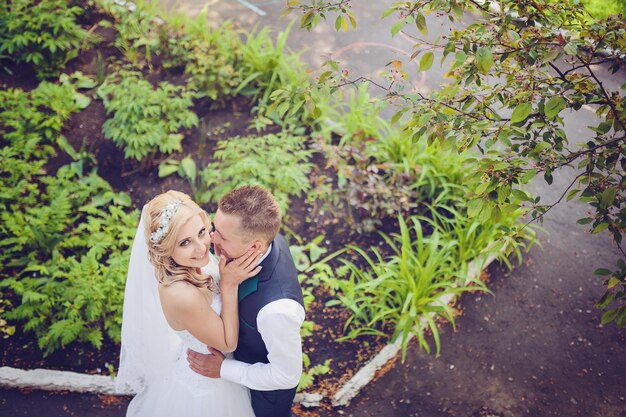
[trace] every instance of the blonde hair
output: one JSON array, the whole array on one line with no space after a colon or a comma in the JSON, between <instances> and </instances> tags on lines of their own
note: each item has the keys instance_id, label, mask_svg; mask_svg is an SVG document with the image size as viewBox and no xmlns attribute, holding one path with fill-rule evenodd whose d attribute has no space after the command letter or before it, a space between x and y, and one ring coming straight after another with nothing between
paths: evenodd
<instances>
[{"instance_id":1,"label":"blonde hair","mask_svg":"<svg viewBox=\"0 0 626 417\"><path fill-rule=\"evenodd\" d=\"M240 231L249 237L262 239L269 243L275 238L279 231L281 226L281 214L279 205L269 190L257 185L242 186L230 191L221 198L218 204L218 208L222 213L239 217L240 221Z\"/></svg>"},{"instance_id":2,"label":"blonde hair","mask_svg":"<svg viewBox=\"0 0 626 417\"><path fill-rule=\"evenodd\" d=\"M155 268L157 281L161 284L168 285L178 281L186 281L197 287L207 287L213 291L217 289L214 278L210 276L207 277L197 272L195 268L176 264L171 257L175 247L177 231L193 216L200 214L203 222L208 229L210 229L210 223L207 213L200 207L186 194L178 191L170 190L153 198L147 205L145 224L145 237L148 247L148 256L149 260ZM164 236L158 241L154 243L150 239L152 234L158 230L162 215L166 207L176 200L181 201L175 213L169 220L169 226Z\"/></svg>"}]
</instances>

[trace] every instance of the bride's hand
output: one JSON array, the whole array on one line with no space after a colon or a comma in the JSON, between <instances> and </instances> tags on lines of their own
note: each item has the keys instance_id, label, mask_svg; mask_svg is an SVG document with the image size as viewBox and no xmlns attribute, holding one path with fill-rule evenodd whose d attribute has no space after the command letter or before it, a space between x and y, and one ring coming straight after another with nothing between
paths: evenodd
<instances>
[{"instance_id":1,"label":"bride's hand","mask_svg":"<svg viewBox=\"0 0 626 417\"><path fill-rule=\"evenodd\" d=\"M219 264L220 276L220 285L237 286L245 280L258 274L263 267L257 265L262 255L260 252L251 249L240 257L232 260L229 263L226 258L221 254Z\"/></svg>"}]
</instances>

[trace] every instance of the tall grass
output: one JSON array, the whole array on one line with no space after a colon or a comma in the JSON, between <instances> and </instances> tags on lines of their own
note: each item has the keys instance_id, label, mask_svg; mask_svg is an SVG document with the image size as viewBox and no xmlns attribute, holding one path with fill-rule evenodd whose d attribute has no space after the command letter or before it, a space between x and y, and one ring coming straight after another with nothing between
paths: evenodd
<instances>
[{"instance_id":1,"label":"tall grass","mask_svg":"<svg viewBox=\"0 0 626 417\"><path fill-rule=\"evenodd\" d=\"M454 309L449 303L452 298L468 291L490 292L475 272L480 272L486 259L491 257L498 259L511 266L507 256L512 252L521 257L521 251L534 236L532 232L524 234L517 232L514 223L517 216L512 215L501 223L481 223L475 219L470 219L460 210L445 206L437 209L431 207L431 217L413 216L406 221L401 215L398 219L399 233L388 235L380 233L392 253L386 257L375 247L369 252L357 247L350 248L359 254L365 266L343 259L346 271L342 277L325 277L326 284L336 292L337 299L329 305L341 304L352 313L343 327L347 333L341 340L356 338L361 335L375 335L388 336L388 331L392 330L391 341L401 337L402 361L406 356L409 334L416 335L420 347L427 352L431 351L428 334L432 335L437 355L441 352L441 343L436 322L440 318L448 321L455 327ZM478 267L469 268L473 261ZM424 232L429 229L433 229L429 235Z\"/></svg>"}]
</instances>

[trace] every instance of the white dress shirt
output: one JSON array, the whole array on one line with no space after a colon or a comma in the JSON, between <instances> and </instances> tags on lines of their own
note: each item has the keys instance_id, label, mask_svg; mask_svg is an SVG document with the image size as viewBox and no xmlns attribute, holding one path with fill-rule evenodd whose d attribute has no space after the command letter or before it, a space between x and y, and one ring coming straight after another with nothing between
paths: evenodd
<instances>
[{"instance_id":1,"label":"white dress shirt","mask_svg":"<svg viewBox=\"0 0 626 417\"><path fill-rule=\"evenodd\" d=\"M222 378L255 390L268 391L293 388L298 384L302 373L302 346L300 334L300 329L305 317L305 310L296 300L286 299L279 299L268 304L261 309L257 316L257 328L268 351L268 357L269 363L258 363L250 364L232 359L225 359L221 365L220 374ZM270 246L260 262L272 251Z\"/></svg>"}]
</instances>

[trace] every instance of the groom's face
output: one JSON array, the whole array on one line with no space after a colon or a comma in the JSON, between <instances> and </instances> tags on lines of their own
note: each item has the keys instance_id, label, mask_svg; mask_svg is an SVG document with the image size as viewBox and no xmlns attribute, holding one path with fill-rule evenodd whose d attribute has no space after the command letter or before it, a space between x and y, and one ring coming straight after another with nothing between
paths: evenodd
<instances>
[{"instance_id":1,"label":"groom's face","mask_svg":"<svg viewBox=\"0 0 626 417\"><path fill-rule=\"evenodd\" d=\"M237 258L245 254L251 247L254 243L254 239L245 236L240 230L240 220L238 216L224 214L218 209L214 217L213 224L213 229L211 235L212 241L215 247L216 254L223 255L229 260Z\"/></svg>"}]
</instances>

